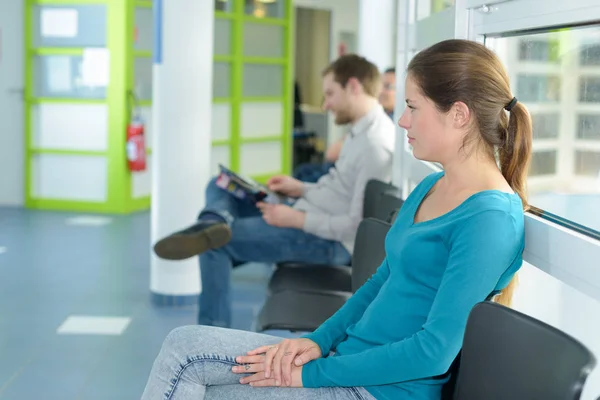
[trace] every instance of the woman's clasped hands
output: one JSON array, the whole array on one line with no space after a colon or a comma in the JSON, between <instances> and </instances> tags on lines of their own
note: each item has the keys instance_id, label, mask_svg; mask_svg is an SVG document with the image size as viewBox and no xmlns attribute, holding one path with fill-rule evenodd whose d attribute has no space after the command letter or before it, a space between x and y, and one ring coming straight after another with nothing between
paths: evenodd
<instances>
[{"instance_id":1,"label":"woman's clasped hands","mask_svg":"<svg viewBox=\"0 0 600 400\"><path fill-rule=\"evenodd\" d=\"M232 368L233 373L250 374L240 379L240 384L248 384L254 387L280 386L289 387L303 387L302 380L302 369L305 364L322 356L320 347L310 339L303 338L299 339L287 339L275 345L263 346L250 351L246 355L235 358L238 364Z\"/></svg>"}]
</instances>

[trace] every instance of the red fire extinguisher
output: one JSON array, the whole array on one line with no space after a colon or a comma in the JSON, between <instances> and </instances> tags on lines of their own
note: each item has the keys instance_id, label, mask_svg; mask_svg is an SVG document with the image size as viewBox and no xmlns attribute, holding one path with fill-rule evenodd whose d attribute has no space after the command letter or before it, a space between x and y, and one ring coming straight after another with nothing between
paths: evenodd
<instances>
[{"instance_id":1,"label":"red fire extinguisher","mask_svg":"<svg viewBox=\"0 0 600 400\"><path fill-rule=\"evenodd\" d=\"M141 117L135 96L132 91L130 92L134 102L134 112L132 109L131 120L127 127L126 142L126 148L128 167L130 171L135 172L144 171L146 168L146 153L144 133L144 123Z\"/></svg>"}]
</instances>

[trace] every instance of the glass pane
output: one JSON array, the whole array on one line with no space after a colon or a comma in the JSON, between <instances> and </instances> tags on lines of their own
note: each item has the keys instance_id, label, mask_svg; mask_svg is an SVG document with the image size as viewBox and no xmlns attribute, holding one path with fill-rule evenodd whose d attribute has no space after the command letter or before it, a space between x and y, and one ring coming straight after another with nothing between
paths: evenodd
<instances>
[{"instance_id":1,"label":"glass pane","mask_svg":"<svg viewBox=\"0 0 600 400\"><path fill-rule=\"evenodd\" d=\"M556 173L557 151L555 150L551 150L547 151L533 151L529 175L532 176L548 175L552 175Z\"/></svg>"},{"instance_id":2,"label":"glass pane","mask_svg":"<svg viewBox=\"0 0 600 400\"><path fill-rule=\"evenodd\" d=\"M34 58L34 96L39 97L80 98L93 98L100 99L105 98L106 92L106 84L89 78L97 78L97 76L86 76L85 71L90 69L84 66L84 57L80 56L73 56L54 55L50 56L39 56Z\"/></svg>"},{"instance_id":3,"label":"glass pane","mask_svg":"<svg viewBox=\"0 0 600 400\"><path fill-rule=\"evenodd\" d=\"M245 12L247 15L251 15L258 18L262 18L266 17L273 18L284 18L284 0L245 0Z\"/></svg>"},{"instance_id":4,"label":"glass pane","mask_svg":"<svg viewBox=\"0 0 600 400\"><path fill-rule=\"evenodd\" d=\"M579 96L579 101L587 103L600 103L600 77L583 77L580 79Z\"/></svg>"},{"instance_id":5,"label":"glass pane","mask_svg":"<svg viewBox=\"0 0 600 400\"><path fill-rule=\"evenodd\" d=\"M252 57L283 57L284 48L283 44L284 40L284 28L280 26L256 24L252 23L246 23L244 26L244 55Z\"/></svg>"},{"instance_id":6,"label":"glass pane","mask_svg":"<svg viewBox=\"0 0 600 400\"><path fill-rule=\"evenodd\" d=\"M279 65L244 64L243 91L243 96L248 97L278 97L283 95L283 67Z\"/></svg>"},{"instance_id":7,"label":"glass pane","mask_svg":"<svg viewBox=\"0 0 600 400\"><path fill-rule=\"evenodd\" d=\"M33 6L33 22L32 26L33 42L34 47L105 47L107 34L106 29L106 5L84 5L80 6Z\"/></svg>"},{"instance_id":8,"label":"glass pane","mask_svg":"<svg viewBox=\"0 0 600 400\"><path fill-rule=\"evenodd\" d=\"M595 115L591 114L581 114L578 116L577 131L577 139L588 140L600 140L600 113Z\"/></svg>"},{"instance_id":9,"label":"glass pane","mask_svg":"<svg viewBox=\"0 0 600 400\"><path fill-rule=\"evenodd\" d=\"M600 151L591 151L577 150L575 153L575 174L580 175L600 178Z\"/></svg>"},{"instance_id":10,"label":"glass pane","mask_svg":"<svg viewBox=\"0 0 600 400\"><path fill-rule=\"evenodd\" d=\"M591 213L580 212L582 199L588 199L591 204L600 204L600 46L597 39L600 34L600 26L587 27L501 38L487 39L486 43L500 56L507 69L515 96L527 106L532 116L534 136L532 161L528 181L530 203L549 212L596 230L600 231L600 218L593 218Z\"/></svg>"},{"instance_id":11,"label":"glass pane","mask_svg":"<svg viewBox=\"0 0 600 400\"><path fill-rule=\"evenodd\" d=\"M134 60L134 78L135 92L139 100L152 100L153 82L153 60L148 57L141 57Z\"/></svg>"},{"instance_id":12,"label":"glass pane","mask_svg":"<svg viewBox=\"0 0 600 400\"><path fill-rule=\"evenodd\" d=\"M134 47L136 50L149 51L153 51L153 41L154 29L153 12L151 8L136 8L135 13Z\"/></svg>"},{"instance_id":13,"label":"glass pane","mask_svg":"<svg viewBox=\"0 0 600 400\"><path fill-rule=\"evenodd\" d=\"M533 103L542 102L557 102L560 100L561 78L558 76L546 74L519 74L517 77L516 93L518 93L518 97L520 101Z\"/></svg>"},{"instance_id":14,"label":"glass pane","mask_svg":"<svg viewBox=\"0 0 600 400\"><path fill-rule=\"evenodd\" d=\"M559 42L555 40L521 40L519 44L519 61L537 61L546 63L550 62L559 63Z\"/></svg>"},{"instance_id":15,"label":"glass pane","mask_svg":"<svg viewBox=\"0 0 600 400\"><path fill-rule=\"evenodd\" d=\"M231 20L216 18L214 22L214 55L230 55L231 49Z\"/></svg>"},{"instance_id":16,"label":"glass pane","mask_svg":"<svg viewBox=\"0 0 600 400\"><path fill-rule=\"evenodd\" d=\"M214 10L217 11L226 12L230 12L232 7L232 0L214 0Z\"/></svg>"},{"instance_id":17,"label":"glass pane","mask_svg":"<svg viewBox=\"0 0 600 400\"><path fill-rule=\"evenodd\" d=\"M585 45L582 49L580 53L580 65L585 66L600 66L600 45L595 43L590 43L592 44Z\"/></svg>"},{"instance_id":18,"label":"glass pane","mask_svg":"<svg viewBox=\"0 0 600 400\"><path fill-rule=\"evenodd\" d=\"M230 97L231 92L230 87L231 76L229 63L215 62L213 68L213 97L218 98L226 98Z\"/></svg>"},{"instance_id":19,"label":"glass pane","mask_svg":"<svg viewBox=\"0 0 600 400\"><path fill-rule=\"evenodd\" d=\"M558 133L557 126L559 125L560 113L531 113L533 129L533 135L534 139L558 139Z\"/></svg>"}]
</instances>

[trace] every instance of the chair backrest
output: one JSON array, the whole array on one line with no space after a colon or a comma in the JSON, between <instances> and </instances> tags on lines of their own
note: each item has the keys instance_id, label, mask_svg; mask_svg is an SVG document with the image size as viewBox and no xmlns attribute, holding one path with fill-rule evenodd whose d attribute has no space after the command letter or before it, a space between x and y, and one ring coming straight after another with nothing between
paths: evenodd
<instances>
[{"instance_id":1,"label":"chair backrest","mask_svg":"<svg viewBox=\"0 0 600 400\"><path fill-rule=\"evenodd\" d=\"M392 184L375 179L370 179L367 183L364 194L363 201L363 218L374 218L378 211L378 203L382 193L391 190L400 190Z\"/></svg>"},{"instance_id":2,"label":"chair backrest","mask_svg":"<svg viewBox=\"0 0 600 400\"><path fill-rule=\"evenodd\" d=\"M385 258L385 238L391 226L389 223L372 218L368 218L361 221L357 231L352 260L352 289L354 293L357 290L374 274Z\"/></svg>"},{"instance_id":3,"label":"chair backrest","mask_svg":"<svg viewBox=\"0 0 600 400\"><path fill-rule=\"evenodd\" d=\"M442 390L441 400L455 400L455 394L458 374L460 369L461 358L461 354L460 350L450 367L447 373L449 376L449 380L443 385ZM500 290L495 290L487 296L486 301L491 301L496 295L500 294Z\"/></svg>"},{"instance_id":4,"label":"chair backrest","mask_svg":"<svg viewBox=\"0 0 600 400\"><path fill-rule=\"evenodd\" d=\"M595 359L592 353L581 343L559 330L514 310L492 302L483 302L476 305L470 313L465 332L455 395L455 400L478 399L494 400L507 399L550 399L572 400L579 399L583 386L588 375L595 365Z\"/></svg>"},{"instance_id":5,"label":"chair backrest","mask_svg":"<svg viewBox=\"0 0 600 400\"><path fill-rule=\"evenodd\" d=\"M401 197L399 188L398 190L394 189L395 190L389 190L381 194L379 199L375 213L374 218L384 221L389 222L393 224L396 218L398 213L404 202Z\"/></svg>"}]
</instances>

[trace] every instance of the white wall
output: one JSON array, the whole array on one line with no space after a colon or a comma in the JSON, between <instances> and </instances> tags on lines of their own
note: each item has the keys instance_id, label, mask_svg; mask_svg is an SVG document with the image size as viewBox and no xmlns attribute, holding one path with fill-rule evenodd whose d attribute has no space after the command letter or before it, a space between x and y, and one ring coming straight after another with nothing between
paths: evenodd
<instances>
[{"instance_id":1,"label":"white wall","mask_svg":"<svg viewBox=\"0 0 600 400\"><path fill-rule=\"evenodd\" d=\"M8 1L0 1L0 138L0 206L7 205L18 206L23 204L24 196L24 166L23 99L22 91L24 87L23 60L23 0L12 0Z\"/></svg>"}]
</instances>

